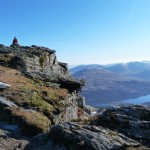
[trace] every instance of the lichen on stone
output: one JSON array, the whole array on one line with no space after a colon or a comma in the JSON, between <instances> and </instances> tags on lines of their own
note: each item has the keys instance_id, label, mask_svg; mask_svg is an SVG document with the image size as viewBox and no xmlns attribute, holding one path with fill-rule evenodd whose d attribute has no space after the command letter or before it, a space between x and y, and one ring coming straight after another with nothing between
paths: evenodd
<instances>
[{"instance_id":1,"label":"lichen on stone","mask_svg":"<svg viewBox=\"0 0 150 150\"><path fill-rule=\"evenodd\" d=\"M46 53L42 53L40 57L39 56L39 61L41 68L42 72L43 71L46 64L47 58Z\"/></svg>"}]
</instances>

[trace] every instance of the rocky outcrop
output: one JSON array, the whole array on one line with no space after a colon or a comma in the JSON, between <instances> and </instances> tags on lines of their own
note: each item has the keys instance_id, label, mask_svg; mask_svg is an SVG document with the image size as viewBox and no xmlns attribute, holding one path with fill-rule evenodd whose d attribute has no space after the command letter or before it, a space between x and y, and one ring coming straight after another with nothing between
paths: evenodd
<instances>
[{"instance_id":1,"label":"rocky outcrop","mask_svg":"<svg viewBox=\"0 0 150 150\"><path fill-rule=\"evenodd\" d=\"M34 150L38 150L48 146L57 150L61 149L66 150L71 150L69 149L78 150L132 150L136 149L137 150L149 150L149 127L149 115L150 117L149 107L137 106L130 106L126 107L122 107L114 109L108 109L100 115L96 116L91 119L89 123L87 122L67 122L58 124L52 127L50 131L49 135L41 135L37 138L33 139L25 148L27 150L29 149ZM44 147L40 146L40 143L44 143ZM38 148L35 146L39 145ZM144 127L143 125L144 122Z\"/></svg>"},{"instance_id":2,"label":"rocky outcrop","mask_svg":"<svg viewBox=\"0 0 150 150\"><path fill-rule=\"evenodd\" d=\"M6 106L11 107L19 107L15 104L14 103L14 102L8 100L3 97L0 96L0 105L3 106L8 107Z\"/></svg>"},{"instance_id":3,"label":"rocky outcrop","mask_svg":"<svg viewBox=\"0 0 150 150\"><path fill-rule=\"evenodd\" d=\"M0 149L3 150L23 150L25 147L29 142L30 138L20 135L20 133L18 131L18 129L11 130L13 129L7 128L9 127L5 124L1 124L0 122ZM10 126L12 127L13 125L9 125L10 128Z\"/></svg>"},{"instance_id":4,"label":"rocky outcrop","mask_svg":"<svg viewBox=\"0 0 150 150\"><path fill-rule=\"evenodd\" d=\"M124 149L130 146L133 147L140 147L141 144L123 135L116 132L114 132L108 129L102 128L104 127L99 127L87 125L82 125L75 123L65 123L54 126L51 130L50 135L52 138L53 139L60 142L65 143L68 149L72 149L76 150L80 149L93 150L117 150Z\"/></svg>"},{"instance_id":5,"label":"rocky outcrop","mask_svg":"<svg viewBox=\"0 0 150 150\"><path fill-rule=\"evenodd\" d=\"M25 75L30 78L36 81L37 83L39 79L40 80L44 81L46 85L52 87L50 86L58 88L56 87L58 87L67 89L70 93L76 91L77 91L77 92L81 90L81 88L84 84L84 81L82 80L78 80L70 76L66 76L56 73L50 72L52 73L47 74L43 72L39 72L35 71L37 72L26 72Z\"/></svg>"},{"instance_id":6,"label":"rocky outcrop","mask_svg":"<svg viewBox=\"0 0 150 150\"><path fill-rule=\"evenodd\" d=\"M47 82L57 83L57 86L59 86L62 88L66 88L72 92L72 91L76 90L80 90L83 85L84 85L84 81L78 80L74 78L69 75L68 67L67 63L58 62L57 58L56 57L56 51L45 47L41 47L33 45L31 47L27 46L15 46L7 47L3 45L0 45L0 55L1 53L0 60L0 65L10 67L19 70L30 77L43 80Z\"/></svg>"},{"instance_id":7,"label":"rocky outcrop","mask_svg":"<svg viewBox=\"0 0 150 150\"><path fill-rule=\"evenodd\" d=\"M0 52L1 54L5 54L4 56L4 60L0 62L1 65L10 66L14 68L20 69L20 70L28 72L41 71L48 74L51 72L53 72L64 75L68 75L68 69L67 64L58 62L56 56L55 51L45 47L41 47L33 45L31 47L27 46L15 46L7 47L3 45L0 45Z\"/></svg>"},{"instance_id":8,"label":"rocky outcrop","mask_svg":"<svg viewBox=\"0 0 150 150\"><path fill-rule=\"evenodd\" d=\"M98 116L94 122L94 125L106 127L112 130L114 130L123 134L126 135L126 136L138 141L145 145L149 146L150 148L150 107L148 106L140 106L136 105L138 106L129 106L111 109L106 110L102 115Z\"/></svg>"},{"instance_id":9,"label":"rocky outcrop","mask_svg":"<svg viewBox=\"0 0 150 150\"><path fill-rule=\"evenodd\" d=\"M79 150L77 149L96 150L101 150L101 149L105 150L130 149L148 150L150 146L150 111L150 107L146 106L138 106L134 105L136 106L128 106L117 108L111 108L107 109L101 114L92 118L91 118L90 122L80 122L76 123L70 122L63 123L53 126L50 131L50 137L57 143L65 144L68 149L72 149ZM145 147L142 146L145 145Z\"/></svg>"},{"instance_id":10,"label":"rocky outcrop","mask_svg":"<svg viewBox=\"0 0 150 150\"><path fill-rule=\"evenodd\" d=\"M78 80L70 76L68 70L68 66L66 63L58 62L56 55L56 51L45 47L36 46L34 45L30 46L26 46L12 45L9 47L0 44L0 81L11 85L10 89L2 90L0 93L1 98L0 103L2 110L2 114L7 114L8 111L13 117L12 118L8 117L1 117L3 121L7 118L11 122L18 122L13 120L18 118L22 121L18 121L19 125L22 126L22 122L28 126L31 124L37 128L38 132L32 132L31 136L44 131L48 130L50 124L58 124L56 123L79 119L81 115L79 112L84 107L80 105L78 91L80 91L82 86L84 85L84 81ZM46 126L43 130L42 126L39 127L40 122L36 122L36 118L34 122L30 123L31 116L35 116L38 120L45 121ZM26 112L26 110L30 110L35 111L30 113ZM17 114L16 108L11 106L17 106L18 112ZM84 115L83 110L82 115L88 116L87 112ZM3 109L4 106L9 108ZM25 118L26 121L24 122L23 118ZM50 119L47 122L46 118ZM38 118L39 115L42 118Z\"/></svg>"}]
</instances>

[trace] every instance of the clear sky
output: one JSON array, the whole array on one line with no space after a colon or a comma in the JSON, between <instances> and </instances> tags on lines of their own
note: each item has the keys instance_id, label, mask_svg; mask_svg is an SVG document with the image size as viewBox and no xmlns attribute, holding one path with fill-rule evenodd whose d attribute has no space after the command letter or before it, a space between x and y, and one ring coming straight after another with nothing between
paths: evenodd
<instances>
[{"instance_id":1,"label":"clear sky","mask_svg":"<svg viewBox=\"0 0 150 150\"><path fill-rule=\"evenodd\" d=\"M59 61L66 62L70 65L85 64L106 64L119 62L138 61L146 60L150 61L150 0L0 0L0 43L6 45L10 45L14 36L18 38L20 45L26 46L35 45L48 47L56 50L57 57Z\"/></svg>"}]
</instances>

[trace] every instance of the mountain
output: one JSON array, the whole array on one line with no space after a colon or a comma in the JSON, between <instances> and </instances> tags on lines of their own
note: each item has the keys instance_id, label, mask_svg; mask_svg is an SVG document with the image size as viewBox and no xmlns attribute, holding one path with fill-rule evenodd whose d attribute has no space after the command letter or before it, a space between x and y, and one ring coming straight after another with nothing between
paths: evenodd
<instances>
[{"instance_id":1,"label":"mountain","mask_svg":"<svg viewBox=\"0 0 150 150\"><path fill-rule=\"evenodd\" d=\"M134 74L136 74L142 72L146 70L150 70L150 62L146 61L148 62L136 62L120 63L109 66L106 66L106 69L115 73L126 74L131 74L129 75Z\"/></svg>"},{"instance_id":2,"label":"mountain","mask_svg":"<svg viewBox=\"0 0 150 150\"><path fill-rule=\"evenodd\" d=\"M113 73L122 74L138 78L143 79L150 80L150 62L148 61L144 61L140 62L132 62L124 63L120 63L105 65L93 64L85 65L81 65L74 67L70 69L70 73L73 74L79 71L86 69L90 69L94 68L97 69L101 69L113 72Z\"/></svg>"},{"instance_id":3,"label":"mountain","mask_svg":"<svg viewBox=\"0 0 150 150\"><path fill-rule=\"evenodd\" d=\"M148 70L146 69L142 71L134 74L127 74L130 76L142 79L149 80L150 80L150 69Z\"/></svg>"},{"instance_id":4,"label":"mountain","mask_svg":"<svg viewBox=\"0 0 150 150\"><path fill-rule=\"evenodd\" d=\"M91 68L100 69L104 69L105 67L101 65L95 64L92 64L88 65L81 65L74 67L70 69L70 73L73 74L84 69L93 69Z\"/></svg>"},{"instance_id":5,"label":"mountain","mask_svg":"<svg viewBox=\"0 0 150 150\"><path fill-rule=\"evenodd\" d=\"M146 105L150 106L150 102L146 102L141 105Z\"/></svg>"},{"instance_id":6,"label":"mountain","mask_svg":"<svg viewBox=\"0 0 150 150\"><path fill-rule=\"evenodd\" d=\"M115 73L124 74L137 74L146 70L150 70L150 61L144 61L138 62L139 61L135 62L121 63L119 63L104 65L96 64L82 65L77 66L70 69L71 74L73 74L81 70L86 69L93 69L91 68L99 69L104 69Z\"/></svg>"},{"instance_id":7,"label":"mountain","mask_svg":"<svg viewBox=\"0 0 150 150\"><path fill-rule=\"evenodd\" d=\"M122 74L126 74L126 75L142 79L149 80L150 80L150 62L148 61L143 62L145 61L141 62L137 62L121 63L117 64L113 65L113 64L110 66L106 66L106 68L105 69L115 73Z\"/></svg>"},{"instance_id":8,"label":"mountain","mask_svg":"<svg viewBox=\"0 0 150 150\"><path fill-rule=\"evenodd\" d=\"M141 96L150 94L150 81L148 81L131 77L130 76L113 73L109 71L101 69L85 69L73 74L74 77L85 80L85 85L82 90L82 95L85 96L87 104L96 106L102 104L107 104L114 101L119 101L128 99L132 98L136 98Z\"/></svg>"}]
</instances>

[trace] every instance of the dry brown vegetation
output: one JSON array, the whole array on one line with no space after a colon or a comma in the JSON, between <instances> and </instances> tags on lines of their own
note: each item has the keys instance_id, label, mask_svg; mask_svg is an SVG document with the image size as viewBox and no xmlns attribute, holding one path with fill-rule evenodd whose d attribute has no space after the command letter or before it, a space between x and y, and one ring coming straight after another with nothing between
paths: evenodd
<instances>
[{"instance_id":1,"label":"dry brown vegetation","mask_svg":"<svg viewBox=\"0 0 150 150\"><path fill-rule=\"evenodd\" d=\"M51 119L50 117L51 115L51 113L53 110L54 112L56 107L61 105L61 100L66 99L68 92L66 89L55 89L48 87L47 88L44 84L40 85L41 84L37 83L31 79L26 77L20 72L14 69L9 68L1 66L0 67L0 82L3 82L11 85L12 86L8 89L2 92L0 92L0 96L1 95L14 102L19 106L27 108L31 108L36 110L44 114ZM41 82L43 81L38 81ZM54 104L55 106L52 105Z\"/></svg>"},{"instance_id":2,"label":"dry brown vegetation","mask_svg":"<svg viewBox=\"0 0 150 150\"><path fill-rule=\"evenodd\" d=\"M0 67L0 81L3 82L4 82L11 85L12 86L10 90L16 92L23 92L27 90L29 91L29 90L33 92L41 92L41 94L44 90L45 91L47 92L49 97L52 99L56 100L60 98L60 97L64 99L66 98L67 94L67 90L65 89L55 89L49 88L45 86L40 86L37 84L31 79L25 77L20 73L22 72L16 71L18 70L8 68L1 66Z\"/></svg>"},{"instance_id":3,"label":"dry brown vegetation","mask_svg":"<svg viewBox=\"0 0 150 150\"><path fill-rule=\"evenodd\" d=\"M16 71L18 70L8 68L1 66L0 67L0 81L11 85L12 87L7 91L10 92L16 93L19 92L34 92L42 94L43 92L43 91L47 93L50 99L56 100L61 98L64 99L66 98L67 94L67 90L65 89L53 89L49 87L39 85L36 83L31 79L27 78L20 73L22 72Z\"/></svg>"},{"instance_id":4,"label":"dry brown vegetation","mask_svg":"<svg viewBox=\"0 0 150 150\"><path fill-rule=\"evenodd\" d=\"M9 115L13 117L11 118L16 118L17 122L19 122L20 123L24 133L30 135L32 135L47 131L51 124L50 120L44 115L42 113L36 112L31 112L31 111L29 112L24 110L20 108L10 108L9 110L11 114Z\"/></svg>"}]
</instances>

